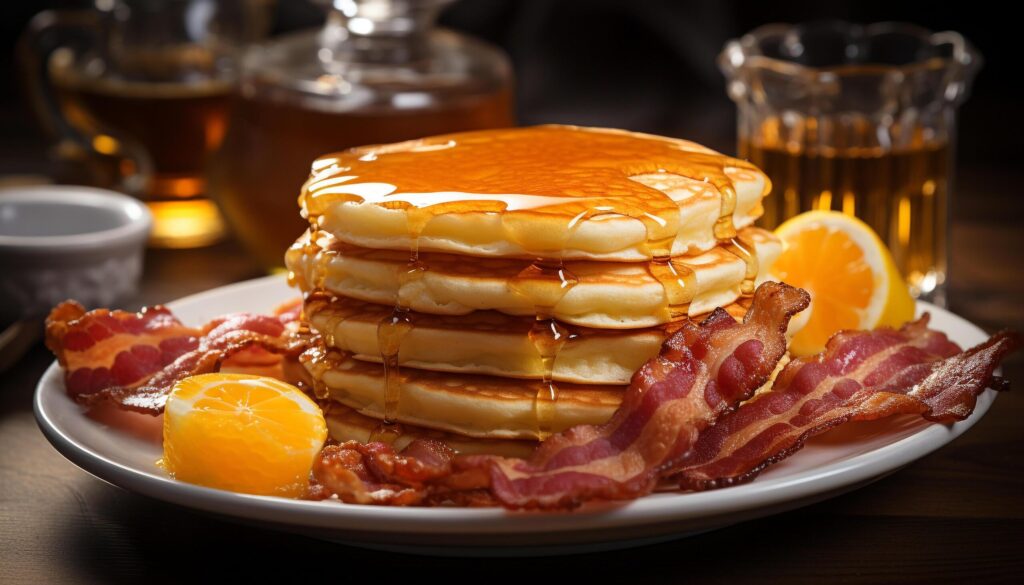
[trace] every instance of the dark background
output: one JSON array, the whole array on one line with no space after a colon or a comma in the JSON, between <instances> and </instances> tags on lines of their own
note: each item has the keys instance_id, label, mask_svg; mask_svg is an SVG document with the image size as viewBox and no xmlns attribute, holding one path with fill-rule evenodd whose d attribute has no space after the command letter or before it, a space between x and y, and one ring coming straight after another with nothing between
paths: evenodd
<instances>
[{"instance_id":1,"label":"dark background","mask_svg":"<svg viewBox=\"0 0 1024 585\"><path fill-rule=\"evenodd\" d=\"M688 138L733 155L735 151L735 107L725 93L725 81L714 62L724 43L766 23L844 19L862 24L887 20L912 22L935 31L958 30L979 49L985 61L968 100L960 110L956 178L951 220L974 223L969 238L987 238L984 226L994 220L1024 227L1024 203L1018 193L1024 177L1019 147L1024 128L1024 57L1021 20L1011 17L1005 3L986 0L967 2L927 2L915 0L762 1L624 0L462 0L451 3L440 16L442 25L488 40L508 52L515 68L517 117L520 124L567 123L615 127ZM0 10L0 180L6 175L53 175L46 153L48 146L23 98L12 53L18 35L34 13L47 8L75 8L92 5L90 0L28 0L5 3ZM1006 254L1016 285L997 298L977 299L984 289L996 286L996 275L952 259L950 307L990 328L1024 321L1024 262L1013 250L1024 249L1024 230L1013 230L1008 239L994 238L984 253ZM322 23L323 9L309 0L277 0L272 35ZM963 230L954 229L951 248L958 247Z\"/></svg>"},{"instance_id":2,"label":"dark background","mask_svg":"<svg viewBox=\"0 0 1024 585\"><path fill-rule=\"evenodd\" d=\"M723 583L1024 582L1024 395L1024 356L1014 355L1003 368L1018 390L1000 397L987 417L962 438L874 485L820 504L681 541L633 550L563 558L465 561L370 552L231 523L122 491L89 477L51 449L37 429L30 408L33 386L53 356L38 346L0 378L0 583L206 582L227 571L227 582L278 580L336 583L416 583L436 580L490 583L639 583L718 582ZM957 192L954 197L951 296L954 310L990 330L1007 326L1024 329L1024 205L1019 201L1024 169L1019 161L1024 99L1020 48L1024 29L1007 2L832 1L698 2L662 0L466 0L454 3L442 16L443 24L491 41L510 53L516 74L519 123L554 122L612 126L689 138L729 153L734 152L735 112L714 61L724 42L764 23L840 18L866 23L884 20L908 20L934 30L958 30L980 49L986 63L961 114ZM87 5L66 0L58 2L8 1L0 9L0 175L48 173L46 144L20 97L11 51L28 18L43 8ZM141 293L131 305L158 303L260 273L236 246L226 244L193 252L149 250ZM276 32L316 24L319 11L305 1L279 0Z\"/></svg>"},{"instance_id":3,"label":"dark background","mask_svg":"<svg viewBox=\"0 0 1024 585\"><path fill-rule=\"evenodd\" d=\"M937 31L950 29L959 31L978 47L986 60L971 97L961 112L960 158L963 163L992 165L1017 164L1016 139L1024 126L1021 34L1021 20L1009 16L1006 2L930 2L889 0L799 1L586 0L465 0L453 3L441 16L443 25L486 39L509 52L517 74L518 120L523 124L554 122L612 126L689 138L726 152L734 152L734 107L725 95L724 80L714 61L725 42L765 23L840 18L865 23L889 20L909 21ZM0 146L0 175L38 169L44 147L27 109L21 102L12 60L12 47L29 17L45 8L90 5L82 1L5 1L0 18ZM322 11L305 0L279 0L275 32L316 25Z\"/></svg>"}]
</instances>

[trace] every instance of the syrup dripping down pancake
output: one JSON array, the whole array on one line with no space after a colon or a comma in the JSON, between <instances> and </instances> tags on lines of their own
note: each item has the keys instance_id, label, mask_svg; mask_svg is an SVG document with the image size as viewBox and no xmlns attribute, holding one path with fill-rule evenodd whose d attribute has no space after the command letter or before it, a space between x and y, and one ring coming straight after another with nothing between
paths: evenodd
<instances>
[{"instance_id":1,"label":"syrup dripping down pancake","mask_svg":"<svg viewBox=\"0 0 1024 585\"><path fill-rule=\"evenodd\" d=\"M537 440L543 434L538 430L534 401L542 382L489 376L434 372L403 367L397 377L399 396L393 418L396 423L409 424L471 437L484 438ZM312 388L318 399L336 401L372 418L383 419L386 403L384 366L357 360L337 350L328 350L317 344L301 356L298 364L305 372L292 371L289 376ZM624 387L574 384L559 384L559 398L553 409L552 427L561 430L580 424L596 424L607 420L619 405Z\"/></svg>"},{"instance_id":2,"label":"syrup dripping down pancake","mask_svg":"<svg viewBox=\"0 0 1024 585\"><path fill-rule=\"evenodd\" d=\"M480 374L540 380L544 373L541 360L529 336L534 319L528 316L512 316L492 311L477 311L467 315L453 316L411 314L412 328L403 340L399 357L402 368L415 368L437 371ZM629 330L603 330L572 326L567 343L561 347L553 364L552 379L557 382L625 385L640 366L658 353L665 338L678 328L678 322L662 326ZM358 360L381 362L377 324L391 314L391 307L318 292L307 296L304 306L304 314L311 327L323 336L326 345L350 353ZM738 320L745 314L745 303L735 303L725 308Z\"/></svg>"},{"instance_id":3,"label":"syrup dripping down pancake","mask_svg":"<svg viewBox=\"0 0 1024 585\"><path fill-rule=\"evenodd\" d=\"M339 244L328 236L319 240L320 245L311 245L308 234L286 253L286 263L297 285L305 292L320 289L360 300L393 306L397 297L409 308L423 313L447 315L464 315L479 310L494 310L513 315L535 315L534 304L510 286L517 274L530 265L529 261L510 259L477 259L447 254L421 253L418 261L427 268L419 278L400 287L408 264L408 253L365 249ZM645 263L571 261L564 264L579 280L555 306L552 317L572 325L609 329L641 328L661 325L672 321L663 285L650 272ZM704 314L719 306L726 306L739 299L745 272L745 262L721 246L699 255L673 259L693 269L697 292L687 311L691 317ZM754 245L759 263L765 267L781 253L782 244L772 233L756 228L746 228L739 234Z\"/></svg>"},{"instance_id":4,"label":"syrup dripping down pancake","mask_svg":"<svg viewBox=\"0 0 1024 585\"><path fill-rule=\"evenodd\" d=\"M570 426L607 416L610 403L621 399L611 386L555 383L555 364L570 335L564 323L601 329L634 329L683 321L752 293L761 270L782 248L776 239L755 230L740 236L735 226L748 226L761 212L760 200L768 191L769 180L754 166L690 142L614 130L551 126L454 134L389 145L364 147L317 159L299 200L311 231L286 254L291 282L307 293L315 291L391 306L391 312L378 318L376 332L379 367L320 344L302 356L316 392L384 420L373 436L394 438L402 424L418 424L477 437L542 438ZM527 336L541 365L540 380L436 372L403 365L403 348L416 328L416 313L465 316L484 309L533 319ZM434 355L440 370L459 368L448 356ZM323 328L334 346L333 326Z\"/></svg>"},{"instance_id":5,"label":"syrup dripping down pancake","mask_svg":"<svg viewBox=\"0 0 1024 585\"><path fill-rule=\"evenodd\" d=\"M441 431L452 435L448 440L461 441L463 450L524 449L523 441L538 441L544 434L538 430L534 404L535 395L542 382L479 375L433 372L404 367L401 371L399 407L396 418L401 430L398 439L407 434ZM356 360L336 350L326 350L322 346L311 349L299 360L285 360L285 379L312 389L319 401L337 404L352 410L357 417L346 415L347 422L331 425L332 434L366 442L379 431L384 408L384 374L382 365ZM563 430L579 424L601 424L609 419L621 403L625 386L601 386L559 383L559 398L553 407L552 428ZM760 391L770 386L782 363ZM512 441L510 445L488 442L493 440Z\"/></svg>"},{"instance_id":6,"label":"syrup dripping down pancake","mask_svg":"<svg viewBox=\"0 0 1024 585\"><path fill-rule=\"evenodd\" d=\"M441 135L409 142L359 148L318 158L300 196L300 205L312 226L351 244L375 249L439 251L471 256L636 261L652 259L651 241L669 241L668 254L681 255L710 250L723 240L716 224L727 210L731 229L749 226L762 213L761 200L771 187L767 177L752 164L714 152L693 142L625 131L564 126L542 126ZM415 231L415 244L410 242L410 231Z\"/></svg>"}]
</instances>

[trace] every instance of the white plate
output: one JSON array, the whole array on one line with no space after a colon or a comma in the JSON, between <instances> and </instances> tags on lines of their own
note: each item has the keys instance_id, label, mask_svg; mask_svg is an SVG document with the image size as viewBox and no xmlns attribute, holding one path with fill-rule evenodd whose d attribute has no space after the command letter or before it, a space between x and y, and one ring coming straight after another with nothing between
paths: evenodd
<instances>
[{"instance_id":1,"label":"white plate","mask_svg":"<svg viewBox=\"0 0 1024 585\"><path fill-rule=\"evenodd\" d=\"M846 426L815 439L794 456L774 466L750 484L699 493L659 493L629 503L593 505L571 513L512 513L497 509L392 508L305 501L246 495L191 485L170 479L154 464L162 452L158 443L138 436L160 436L157 418L129 415L144 422L131 434L84 415L83 410L65 395L60 368L54 363L39 381L34 406L39 425L50 442L69 460L102 480L151 497L223 516L365 547L439 554L551 554L619 548L671 539L802 506L848 491L884 476L946 444L975 424L989 408L996 393L990 390L981 395L972 417L951 426L924 423L919 417L903 417ZM216 289L169 304L184 322L198 324L223 313L239 311L265 312L296 294L278 277L268 277ZM964 348L985 340L983 330L942 309L919 302L919 309L933 313L932 326L945 332Z\"/></svg>"}]
</instances>

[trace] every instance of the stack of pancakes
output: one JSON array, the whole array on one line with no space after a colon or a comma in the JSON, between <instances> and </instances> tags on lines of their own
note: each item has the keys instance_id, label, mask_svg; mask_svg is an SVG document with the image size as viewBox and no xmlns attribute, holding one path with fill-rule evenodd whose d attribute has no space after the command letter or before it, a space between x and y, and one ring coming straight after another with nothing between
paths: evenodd
<instances>
[{"instance_id":1,"label":"stack of pancakes","mask_svg":"<svg viewBox=\"0 0 1024 585\"><path fill-rule=\"evenodd\" d=\"M325 402L343 406L329 409L332 434L339 440L406 440L423 435L443 438L459 451L526 452L536 440L577 424L605 422L616 409L633 372L659 351L662 341L688 319L699 320L718 306L741 318L745 299L782 246L773 235L752 226L770 183L757 168L686 141L620 131L555 126L450 134L398 144L357 149L319 158L299 200L310 228L285 255L292 282L304 292L304 317L319 341L300 361L299 374Z\"/></svg>"}]
</instances>

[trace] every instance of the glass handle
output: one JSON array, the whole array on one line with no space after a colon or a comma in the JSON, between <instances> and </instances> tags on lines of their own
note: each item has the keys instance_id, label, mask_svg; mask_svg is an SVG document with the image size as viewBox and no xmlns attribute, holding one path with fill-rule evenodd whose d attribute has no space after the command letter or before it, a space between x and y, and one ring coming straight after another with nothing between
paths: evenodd
<instances>
[{"instance_id":1,"label":"glass handle","mask_svg":"<svg viewBox=\"0 0 1024 585\"><path fill-rule=\"evenodd\" d=\"M43 129L60 145L59 151L72 151L103 159L112 159L116 177L112 188L137 196L144 196L153 168L150 156L138 143L107 128L87 115L77 116L73 121L67 117L54 88L49 66L53 54L60 50L82 52L87 49L99 46L101 31L98 13L89 10L67 11L48 10L39 13L31 20L18 41L17 54L24 86L30 106Z\"/></svg>"}]
</instances>

